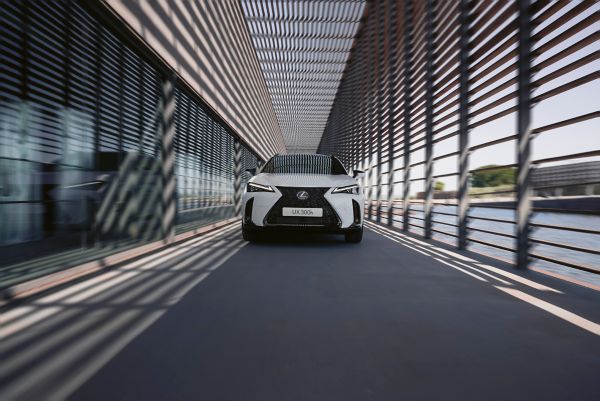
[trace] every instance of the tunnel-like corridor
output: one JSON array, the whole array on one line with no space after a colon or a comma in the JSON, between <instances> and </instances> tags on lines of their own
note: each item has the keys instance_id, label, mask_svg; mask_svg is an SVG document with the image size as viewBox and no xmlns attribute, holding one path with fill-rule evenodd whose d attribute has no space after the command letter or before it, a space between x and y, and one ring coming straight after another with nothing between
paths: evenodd
<instances>
[{"instance_id":1,"label":"tunnel-like corridor","mask_svg":"<svg viewBox=\"0 0 600 401\"><path fill-rule=\"evenodd\" d=\"M599 1L497 0L2 0L0 6L0 400L519 400L600 400L600 101Z\"/></svg>"}]
</instances>

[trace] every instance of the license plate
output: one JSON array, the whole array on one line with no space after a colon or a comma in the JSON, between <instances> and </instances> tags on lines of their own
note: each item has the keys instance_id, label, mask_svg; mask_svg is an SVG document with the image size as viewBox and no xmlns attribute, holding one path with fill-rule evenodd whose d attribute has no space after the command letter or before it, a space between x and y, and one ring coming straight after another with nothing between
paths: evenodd
<instances>
[{"instance_id":1,"label":"license plate","mask_svg":"<svg viewBox=\"0 0 600 401\"><path fill-rule=\"evenodd\" d=\"M282 215L288 217L323 217L323 208L298 208L284 207L282 210Z\"/></svg>"}]
</instances>

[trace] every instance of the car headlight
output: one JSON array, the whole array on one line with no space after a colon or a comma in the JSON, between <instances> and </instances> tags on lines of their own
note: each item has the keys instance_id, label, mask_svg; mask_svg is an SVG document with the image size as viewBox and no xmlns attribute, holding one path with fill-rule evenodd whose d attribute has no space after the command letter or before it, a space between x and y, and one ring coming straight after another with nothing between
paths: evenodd
<instances>
[{"instance_id":1,"label":"car headlight","mask_svg":"<svg viewBox=\"0 0 600 401\"><path fill-rule=\"evenodd\" d=\"M248 192L275 192L271 186L267 185L258 184L258 183L249 182L247 185L246 190Z\"/></svg>"},{"instance_id":2,"label":"car headlight","mask_svg":"<svg viewBox=\"0 0 600 401\"><path fill-rule=\"evenodd\" d=\"M359 187L356 183L352 185L344 186L335 188L332 192L332 194L339 193L351 194L358 195L359 193Z\"/></svg>"}]
</instances>

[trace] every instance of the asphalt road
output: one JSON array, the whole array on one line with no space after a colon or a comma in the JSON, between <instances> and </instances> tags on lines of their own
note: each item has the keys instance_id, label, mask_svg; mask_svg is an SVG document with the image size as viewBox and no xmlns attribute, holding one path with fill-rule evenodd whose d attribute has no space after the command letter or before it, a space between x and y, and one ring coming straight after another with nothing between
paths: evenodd
<instances>
[{"instance_id":1,"label":"asphalt road","mask_svg":"<svg viewBox=\"0 0 600 401\"><path fill-rule=\"evenodd\" d=\"M279 236L258 244L243 243L237 226L189 242L3 312L1 399L139 400L529 400L600 400L600 292L565 283L533 272L515 274L515 270L485 261L481 264L405 236L380 229L366 231L362 244L347 244L337 236Z\"/></svg>"}]
</instances>

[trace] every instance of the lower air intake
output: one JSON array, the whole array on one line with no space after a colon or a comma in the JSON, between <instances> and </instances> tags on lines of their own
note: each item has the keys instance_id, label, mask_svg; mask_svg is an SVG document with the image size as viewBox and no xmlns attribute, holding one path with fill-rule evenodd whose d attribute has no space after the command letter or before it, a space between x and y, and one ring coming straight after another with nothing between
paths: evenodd
<instances>
[{"instance_id":1,"label":"lower air intake","mask_svg":"<svg viewBox=\"0 0 600 401\"><path fill-rule=\"evenodd\" d=\"M265 221L266 225L288 225L311 226L318 226L335 228L340 227L341 221L329 203L324 196L329 188L276 187L282 194L282 196L271 209L267 215ZM323 211L323 216L318 218L314 217L299 217L283 216L282 211L284 207L321 208ZM298 199L297 194L301 191L305 191L309 194L308 199L304 200Z\"/></svg>"}]
</instances>

